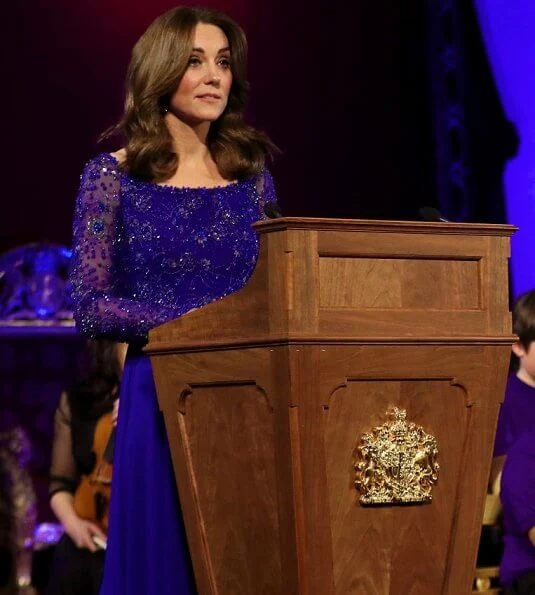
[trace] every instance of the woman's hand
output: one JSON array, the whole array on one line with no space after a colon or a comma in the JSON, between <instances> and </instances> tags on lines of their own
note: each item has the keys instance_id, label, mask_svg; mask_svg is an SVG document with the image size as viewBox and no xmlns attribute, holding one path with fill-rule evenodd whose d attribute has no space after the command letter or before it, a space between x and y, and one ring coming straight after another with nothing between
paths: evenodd
<instances>
[{"instance_id":1,"label":"woman's hand","mask_svg":"<svg viewBox=\"0 0 535 595\"><path fill-rule=\"evenodd\" d=\"M85 548L90 550L91 552L95 552L99 549L93 541L92 537L97 536L106 541L106 535L97 525L89 521L73 515L65 526L65 530L78 548Z\"/></svg>"}]
</instances>

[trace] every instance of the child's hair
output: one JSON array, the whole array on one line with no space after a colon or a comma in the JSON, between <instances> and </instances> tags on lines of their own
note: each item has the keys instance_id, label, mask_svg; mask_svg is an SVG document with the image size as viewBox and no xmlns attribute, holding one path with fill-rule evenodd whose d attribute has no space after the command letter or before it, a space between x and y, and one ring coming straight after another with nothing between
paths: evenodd
<instances>
[{"instance_id":1,"label":"child's hair","mask_svg":"<svg viewBox=\"0 0 535 595\"><path fill-rule=\"evenodd\" d=\"M535 341L535 290L531 290L523 294L516 300L513 311L513 331L519 338L520 343L524 349L528 350L531 342Z\"/></svg>"}]
</instances>

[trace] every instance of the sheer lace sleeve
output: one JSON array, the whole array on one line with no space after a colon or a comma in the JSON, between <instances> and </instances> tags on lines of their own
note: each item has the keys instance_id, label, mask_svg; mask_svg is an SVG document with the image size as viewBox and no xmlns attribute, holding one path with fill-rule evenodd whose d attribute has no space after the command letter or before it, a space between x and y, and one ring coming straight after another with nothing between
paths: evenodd
<instances>
[{"instance_id":1,"label":"sheer lace sleeve","mask_svg":"<svg viewBox=\"0 0 535 595\"><path fill-rule=\"evenodd\" d=\"M71 493L75 492L79 479L76 471L76 467L72 449L71 420L71 416L67 393L62 393L59 404L54 417L54 437L53 441L49 491L50 498L56 493L62 491L66 491Z\"/></svg>"},{"instance_id":2,"label":"sheer lace sleeve","mask_svg":"<svg viewBox=\"0 0 535 595\"><path fill-rule=\"evenodd\" d=\"M256 189L259 196L259 207L261 219L265 219L269 216L266 215L265 208L266 204L271 203L277 212L278 209L276 192L275 187L271 173L266 167L258 175L256 181Z\"/></svg>"},{"instance_id":3,"label":"sheer lace sleeve","mask_svg":"<svg viewBox=\"0 0 535 595\"><path fill-rule=\"evenodd\" d=\"M117 256L122 241L119 221L120 175L114 164L106 160L101 156L89 162L82 173L80 189L77 197L73 228L73 259L71 271L71 286L74 314L77 326L81 333L91 338L107 337L119 341L145 340L148 330L174 317L168 308L138 301L120 294L118 271L120 265Z\"/></svg>"}]
</instances>

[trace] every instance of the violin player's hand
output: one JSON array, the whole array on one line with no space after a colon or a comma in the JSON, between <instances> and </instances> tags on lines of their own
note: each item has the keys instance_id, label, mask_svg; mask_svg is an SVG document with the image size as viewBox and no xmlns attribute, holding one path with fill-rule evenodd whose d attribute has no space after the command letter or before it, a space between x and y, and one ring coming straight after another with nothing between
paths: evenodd
<instances>
[{"instance_id":1,"label":"violin player's hand","mask_svg":"<svg viewBox=\"0 0 535 595\"><path fill-rule=\"evenodd\" d=\"M81 518L74 514L65 525L65 529L67 533L71 538L78 548L85 548L90 550L91 552L95 552L99 549L92 539L93 535L100 537L101 539L106 540L106 535L95 523Z\"/></svg>"}]
</instances>

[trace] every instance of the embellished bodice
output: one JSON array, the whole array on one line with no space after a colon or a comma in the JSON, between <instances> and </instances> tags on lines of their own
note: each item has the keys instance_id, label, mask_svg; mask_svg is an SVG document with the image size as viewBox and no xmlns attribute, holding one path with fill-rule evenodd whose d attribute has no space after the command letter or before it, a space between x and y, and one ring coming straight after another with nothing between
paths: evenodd
<instances>
[{"instance_id":1,"label":"embellished bodice","mask_svg":"<svg viewBox=\"0 0 535 595\"><path fill-rule=\"evenodd\" d=\"M266 168L257 175L225 186L195 188L160 185L135 178L120 170L114 157L109 154L101 154L87 164L82 174L75 212L71 281L75 320L81 332L90 337L106 336L121 341L143 340L149 330L186 312L232 293L243 286L254 269L258 253L258 239L251 225L264 217L264 204L276 200L272 179Z\"/></svg>"}]
</instances>

